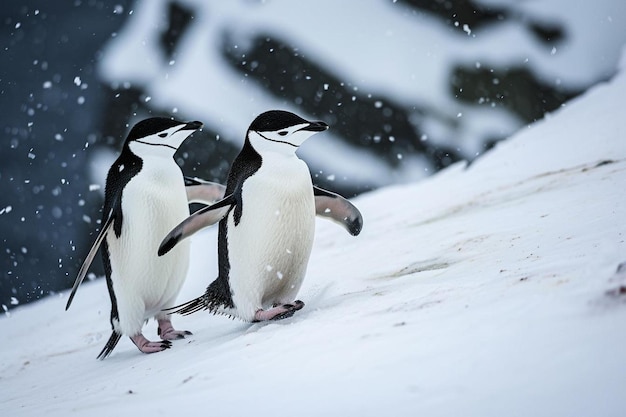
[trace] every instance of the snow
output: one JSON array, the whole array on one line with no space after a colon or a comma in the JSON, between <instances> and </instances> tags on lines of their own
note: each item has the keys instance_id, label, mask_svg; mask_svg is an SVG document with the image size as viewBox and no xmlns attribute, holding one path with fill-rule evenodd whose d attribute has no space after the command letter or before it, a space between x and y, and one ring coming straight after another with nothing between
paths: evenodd
<instances>
[{"instance_id":1,"label":"snow","mask_svg":"<svg viewBox=\"0 0 626 417\"><path fill-rule=\"evenodd\" d=\"M111 357L101 362L94 359L109 336L109 303L104 280L83 284L69 313L64 311L67 293L13 309L0 323L4 341L0 361L0 414L15 416L121 415L144 414L265 415L289 411L305 416L333 415L462 416L621 416L626 405L626 332L622 331L626 318L626 272L616 267L626 260L626 201L622 195L626 178L626 123L622 114L626 101L626 74L621 74L500 144L469 167L459 163L419 183L384 188L354 199L366 219L362 234L355 239L330 222L320 220L307 277L299 296L307 305L292 318L269 324L250 324L205 314L173 318L177 328L193 330L194 335L159 354L143 355L124 337ZM192 240L192 267L179 301L198 295L216 274L215 229L207 229ZM156 339L156 323L150 321L144 333Z\"/></svg>"}]
</instances>

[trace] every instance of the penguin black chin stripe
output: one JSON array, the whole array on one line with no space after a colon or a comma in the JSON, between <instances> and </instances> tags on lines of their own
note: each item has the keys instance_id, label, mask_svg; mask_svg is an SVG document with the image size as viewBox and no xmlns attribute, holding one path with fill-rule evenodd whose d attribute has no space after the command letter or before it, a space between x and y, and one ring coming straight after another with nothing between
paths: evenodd
<instances>
[{"instance_id":1,"label":"penguin black chin stripe","mask_svg":"<svg viewBox=\"0 0 626 417\"><path fill-rule=\"evenodd\" d=\"M259 132L257 132L260 136L269 141L286 144L294 147L298 148L299 146L286 141L282 141L269 138L265 136Z\"/></svg>"},{"instance_id":2,"label":"penguin black chin stripe","mask_svg":"<svg viewBox=\"0 0 626 417\"><path fill-rule=\"evenodd\" d=\"M177 148L167 144L159 144L151 143L139 140L134 141L143 144L145 144L151 146L160 146L167 147L176 151L177 149Z\"/></svg>"}]
</instances>

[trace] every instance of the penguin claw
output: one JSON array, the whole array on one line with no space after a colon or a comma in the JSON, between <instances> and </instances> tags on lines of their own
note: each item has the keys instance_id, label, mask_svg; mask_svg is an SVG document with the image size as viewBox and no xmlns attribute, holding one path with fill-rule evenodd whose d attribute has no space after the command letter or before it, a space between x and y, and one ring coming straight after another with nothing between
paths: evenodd
<instances>
[{"instance_id":1,"label":"penguin claw","mask_svg":"<svg viewBox=\"0 0 626 417\"><path fill-rule=\"evenodd\" d=\"M295 314L295 309L293 305L288 305L292 307L288 310L282 313L280 313L276 315L269 319L273 321L285 319L291 317Z\"/></svg>"}]
</instances>

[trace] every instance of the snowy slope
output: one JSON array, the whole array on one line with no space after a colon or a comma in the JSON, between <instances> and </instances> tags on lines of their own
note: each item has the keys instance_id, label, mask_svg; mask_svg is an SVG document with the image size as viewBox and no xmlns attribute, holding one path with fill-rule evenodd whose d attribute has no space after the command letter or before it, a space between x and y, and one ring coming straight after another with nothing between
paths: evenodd
<instances>
[{"instance_id":1,"label":"snowy slope","mask_svg":"<svg viewBox=\"0 0 626 417\"><path fill-rule=\"evenodd\" d=\"M175 342L171 351L143 356L126 338L106 361L94 360L109 335L109 304L103 280L83 285L70 312L63 311L67 293L19 308L0 321L3 344L0 359L0 415L31 416L165 414L226 415L293 413L306 416L332 415L467 416L623 416L626 394L626 296L619 295L619 287L626 288L626 272L616 273L618 264L626 260L626 201L623 194L626 183L626 74L622 74L607 84L595 88L560 111L512 137L469 167L457 165L418 184L392 187L356 199L366 221L363 233L354 239L332 223L319 220L314 252L300 297L308 305L291 319L271 324L249 324L204 314L174 318L177 327L195 332L189 340ZM215 230L207 230L193 240L193 266L180 301L198 294L215 274ZM145 333L155 338L156 326L150 322Z\"/></svg>"}]
</instances>

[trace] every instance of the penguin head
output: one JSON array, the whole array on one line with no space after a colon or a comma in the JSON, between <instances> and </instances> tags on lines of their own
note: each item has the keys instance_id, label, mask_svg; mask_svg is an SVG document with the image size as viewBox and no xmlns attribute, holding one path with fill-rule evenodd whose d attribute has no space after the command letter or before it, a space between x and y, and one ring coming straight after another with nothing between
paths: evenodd
<instances>
[{"instance_id":1,"label":"penguin head","mask_svg":"<svg viewBox=\"0 0 626 417\"><path fill-rule=\"evenodd\" d=\"M282 153L294 153L303 142L315 133L327 130L329 126L326 123L319 121L314 122L306 120L297 115L290 112L278 110L272 110L261 114L252 122L248 130L247 137L251 144L258 152L271 151Z\"/></svg>"},{"instance_id":2,"label":"penguin head","mask_svg":"<svg viewBox=\"0 0 626 417\"><path fill-rule=\"evenodd\" d=\"M138 156L167 156L172 157L184 140L195 131L201 128L203 124L200 121L184 122L167 118L156 117L143 120L137 123L131 130L128 135L125 143L125 147Z\"/></svg>"}]
</instances>

